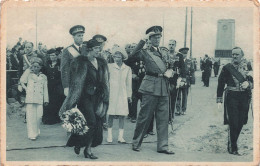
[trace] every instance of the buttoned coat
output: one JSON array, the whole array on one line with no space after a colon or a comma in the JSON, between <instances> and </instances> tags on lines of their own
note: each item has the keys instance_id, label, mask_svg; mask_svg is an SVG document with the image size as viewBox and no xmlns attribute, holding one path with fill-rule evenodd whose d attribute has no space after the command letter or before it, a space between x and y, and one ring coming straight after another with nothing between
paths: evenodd
<instances>
[{"instance_id":1,"label":"buttoned coat","mask_svg":"<svg viewBox=\"0 0 260 166\"><path fill-rule=\"evenodd\" d=\"M27 83L27 87L26 94L25 103L36 104L42 104L46 102L49 102L48 90L47 83L47 77L43 74L39 74L39 76L35 75L37 74L32 73L30 69L27 69L24 73L20 79L20 82L23 83Z\"/></svg>"},{"instance_id":2,"label":"buttoned coat","mask_svg":"<svg viewBox=\"0 0 260 166\"><path fill-rule=\"evenodd\" d=\"M115 63L111 63L113 64L108 64L110 80L110 91L109 106L107 114L110 115L120 115L124 116L128 115L129 112L128 107L128 97L132 97L132 73L131 68L127 66L123 63L123 64L120 69L120 67Z\"/></svg>"}]
</instances>

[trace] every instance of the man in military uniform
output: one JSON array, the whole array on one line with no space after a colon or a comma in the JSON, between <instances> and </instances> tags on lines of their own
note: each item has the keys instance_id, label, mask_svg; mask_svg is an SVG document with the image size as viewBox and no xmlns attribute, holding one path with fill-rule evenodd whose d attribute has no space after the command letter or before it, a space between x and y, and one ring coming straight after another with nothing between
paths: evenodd
<instances>
[{"instance_id":1,"label":"man in military uniform","mask_svg":"<svg viewBox=\"0 0 260 166\"><path fill-rule=\"evenodd\" d=\"M142 49L145 44L145 39L141 40L129 58L131 62L132 61L144 61L146 72L146 74L140 86L139 91L142 95L141 109L137 119L136 126L133 139L132 148L135 151L140 151L141 144L145 134L146 134L147 130L152 119L153 114L155 113L157 130L157 152L167 154L175 154L168 149L168 135L169 103L169 99L168 78L172 77L174 71L166 69L166 63L163 59L158 47L160 43L161 38L162 26L154 26L146 30L146 34L151 42L153 46L148 50Z\"/></svg>"},{"instance_id":2,"label":"man in military uniform","mask_svg":"<svg viewBox=\"0 0 260 166\"><path fill-rule=\"evenodd\" d=\"M209 87L209 83L212 67L212 63L207 54L206 53L202 66L203 78L204 86Z\"/></svg>"},{"instance_id":3,"label":"man in military uniform","mask_svg":"<svg viewBox=\"0 0 260 166\"><path fill-rule=\"evenodd\" d=\"M170 106L169 117L169 121L173 120L175 112L175 107L178 90L176 87L177 85L177 80L180 76L180 72L179 74L180 68L180 64L179 59L178 52L175 51L176 45L176 41L172 39L169 41L168 47L169 45L169 51L167 56L168 62L168 68L173 69L174 71L174 73L173 77L169 79L170 83Z\"/></svg>"},{"instance_id":4,"label":"man in military uniform","mask_svg":"<svg viewBox=\"0 0 260 166\"><path fill-rule=\"evenodd\" d=\"M251 90L253 87L253 80L252 76L248 75L247 66L243 61L244 54L242 49L238 47L232 48L232 55L233 59L231 63L229 63L223 67L218 79L217 97L218 109L223 101L222 97L225 89L224 108L224 125L229 125L228 142L228 146L227 148L229 153L235 155L240 155L238 152L237 141L240 133L244 124L246 124L248 119L248 114L251 97Z\"/></svg>"},{"instance_id":5,"label":"man in military uniform","mask_svg":"<svg viewBox=\"0 0 260 166\"><path fill-rule=\"evenodd\" d=\"M31 61L32 57L37 57L37 55L33 50L33 46L34 46L32 42L27 42L26 44L25 42L25 46L24 50L25 54L23 54L20 58L22 59L18 62L20 63L19 66L19 76L21 76L25 70L31 66Z\"/></svg>"},{"instance_id":6,"label":"man in military uniform","mask_svg":"<svg viewBox=\"0 0 260 166\"><path fill-rule=\"evenodd\" d=\"M184 115L186 114L187 104L188 93L191 83L191 78L194 72L194 68L193 65L192 60L187 58L187 54L189 50L189 48L180 48L179 51L183 57L184 66L181 64L180 63L181 67L180 74L182 78L180 84L179 82L179 86L177 82L177 87L179 87L178 93L177 96L176 110L176 115Z\"/></svg>"},{"instance_id":7,"label":"man in military uniform","mask_svg":"<svg viewBox=\"0 0 260 166\"><path fill-rule=\"evenodd\" d=\"M69 33L73 36L74 42L73 44L66 48L64 50L61 57L61 75L62 83L64 90L64 95L67 96L69 91L69 80L70 80L69 76L70 64L73 59L74 58L80 55L81 51L81 46L83 42L83 36L85 32L85 27L81 25L75 25L77 26L73 26L69 31Z\"/></svg>"},{"instance_id":8,"label":"man in military uniform","mask_svg":"<svg viewBox=\"0 0 260 166\"><path fill-rule=\"evenodd\" d=\"M216 77L217 77L219 72L220 62L220 58L218 59L216 61L216 58L214 63L213 65L215 78Z\"/></svg>"}]
</instances>

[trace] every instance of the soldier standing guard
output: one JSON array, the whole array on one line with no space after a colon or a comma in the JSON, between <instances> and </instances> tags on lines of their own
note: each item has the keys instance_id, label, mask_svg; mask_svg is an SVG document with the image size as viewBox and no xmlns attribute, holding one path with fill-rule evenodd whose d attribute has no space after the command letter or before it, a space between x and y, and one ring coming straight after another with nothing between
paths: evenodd
<instances>
[{"instance_id":1,"label":"soldier standing guard","mask_svg":"<svg viewBox=\"0 0 260 166\"><path fill-rule=\"evenodd\" d=\"M74 42L73 44L66 48L64 50L61 57L61 75L62 83L64 90L64 95L67 96L69 91L69 80L70 80L69 76L70 64L72 60L76 57L80 55L81 51L81 46L83 42L83 36L85 32L85 27L81 25L75 25L77 26L73 26L69 31L69 33L73 36Z\"/></svg>"},{"instance_id":2,"label":"soldier standing guard","mask_svg":"<svg viewBox=\"0 0 260 166\"><path fill-rule=\"evenodd\" d=\"M176 108L177 110L176 115L184 115L186 114L187 104L188 92L191 85L191 79L194 72L194 68L193 65L192 60L187 58L187 54L189 50L189 48L183 48L179 49L179 51L181 53L180 57L183 57L183 63L180 63L180 69L181 67L180 74L182 78L180 84L176 86L179 87L177 98Z\"/></svg>"},{"instance_id":3,"label":"soldier standing guard","mask_svg":"<svg viewBox=\"0 0 260 166\"><path fill-rule=\"evenodd\" d=\"M175 111L175 107L178 90L176 87L177 85L177 79L178 79L180 75L179 70L180 72L180 67L179 56L177 56L177 53L179 53L175 51L176 45L176 41L172 39L170 40L169 41L169 51L167 55L168 62L168 68L172 69L175 71L173 77L169 79L170 83L170 105L171 109L169 111L169 121L171 121L174 117Z\"/></svg>"},{"instance_id":4,"label":"soldier standing guard","mask_svg":"<svg viewBox=\"0 0 260 166\"><path fill-rule=\"evenodd\" d=\"M169 103L169 99L168 78L172 77L173 71L166 68L166 63L163 59L158 47L160 43L161 38L162 26L154 26L147 29L146 34L149 38L152 44L150 50L146 50L142 49L145 43L145 39L141 40L129 58L134 61L144 61L145 66L146 70L146 74L138 91L142 93L142 98L141 109L137 119L136 126L133 139L132 148L135 151L140 151L141 144L144 137L146 133L153 116L154 112L155 112L157 131L157 152L167 154L175 154L168 149L168 135Z\"/></svg>"},{"instance_id":5,"label":"soldier standing guard","mask_svg":"<svg viewBox=\"0 0 260 166\"><path fill-rule=\"evenodd\" d=\"M253 87L253 79L251 75L249 77L246 63L244 63L242 59L244 56L242 49L238 47L232 48L232 55L233 59L231 63L229 63L223 67L218 79L217 96L218 109L223 101L222 98L225 86L226 85L225 95L224 102L224 125L229 125L228 142L228 146L227 148L229 153L235 155L240 155L238 152L237 141L240 133L244 124L246 124L248 119L248 114L251 97L251 90Z\"/></svg>"}]
</instances>

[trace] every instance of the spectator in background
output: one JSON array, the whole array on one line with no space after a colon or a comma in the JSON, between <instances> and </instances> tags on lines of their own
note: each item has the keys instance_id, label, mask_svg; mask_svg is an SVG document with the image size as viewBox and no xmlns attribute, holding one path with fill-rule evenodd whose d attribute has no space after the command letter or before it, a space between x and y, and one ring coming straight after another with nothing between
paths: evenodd
<instances>
[{"instance_id":1,"label":"spectator in background","mask_svg":"<svg viewBox=\"0 0 260 166\"><path fill-rule=\"evenodd\" d=\"M220 62L220 57L217 61L216 59L213 65L214 71L215 78L216 77L217 77L219 72Z\"/></svg>"},{"instance_id":2,"label":"spectator in background","mask_svg":"<svg viewBox=\"0 0 260 166\"><path fill-rule=\"evenodd\" d=\"M130 54L130 50L131 44L126 44L125 49L125 50L128 56Z\"/></svg>"},{"instance_id":3,"label":"spectator in background","mask_svg":"<svg viewBox=\"0 0 260 166\"><path fill-rule=\"evenodd\" d=\"M21 58L19 66L19 72L21 76L25 70L31 66L31 60L33 57L37 57L37 53L36 55L33 51L33 46L34 46L32 42L28 42L23 46L25 46L24 51L25 54L22 55Z\"/></svg>"},{"instance_id":4,"label":"spectator in background","mask_svg":"<svg viewBox=\"0 0 260 166\"><path fill-rule=\"evenodd\" d=\"M49 125L55 124L60 122L60 119L58 113L63 102L65 98L64 93L63 95L63 90L61 82L60 62L60 61L57 54L55 49L50 49L47 53L50 58L43 70L43 74L47 75L48 84L49 104L48 106L44 107L43 117L42 122L45 124L51 124Z\"/></svg>"}]
</instances>

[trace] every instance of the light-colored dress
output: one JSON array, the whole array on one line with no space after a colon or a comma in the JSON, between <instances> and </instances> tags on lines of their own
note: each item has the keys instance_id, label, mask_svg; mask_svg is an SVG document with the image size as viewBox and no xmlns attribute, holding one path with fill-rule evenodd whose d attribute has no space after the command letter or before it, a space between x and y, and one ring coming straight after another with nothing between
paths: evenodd
<instances>
[{"instance_id":1,"label":"light-colored dress","mask_svg":"<svg viewBox=\"0 0 260 166\"><path fill-rule=\"evenodd\" d=\"M120 67L115 63L111 63L113 64L108 64L109 71L109 75L110 79L109 78L110 86L110 91L109 106L107 114L110 115L116 115L127 116L129 112L128 105L128 97L132 97L132 73L131 68L127 66L123 63L121 67Z\"/></svg>"},{"instance_id":2,"label":"light-colored dress","mask_svg":"<svg viewBox=\"0 0 260 166\"><path fill-rule=\"evenodd\" d=\"M43 113L43 103L48 102L49 102L48 92L47 81L47 77L43 74L36 75L29 70L31 69L27 69L21 77L20 80L21 83L27 83L26 97L25 101L26 105L26 112L27 128L28 138L35 138L40 134L40 130L39 128L41 121L41 120Z\"/></svg>"}]
</instances>

